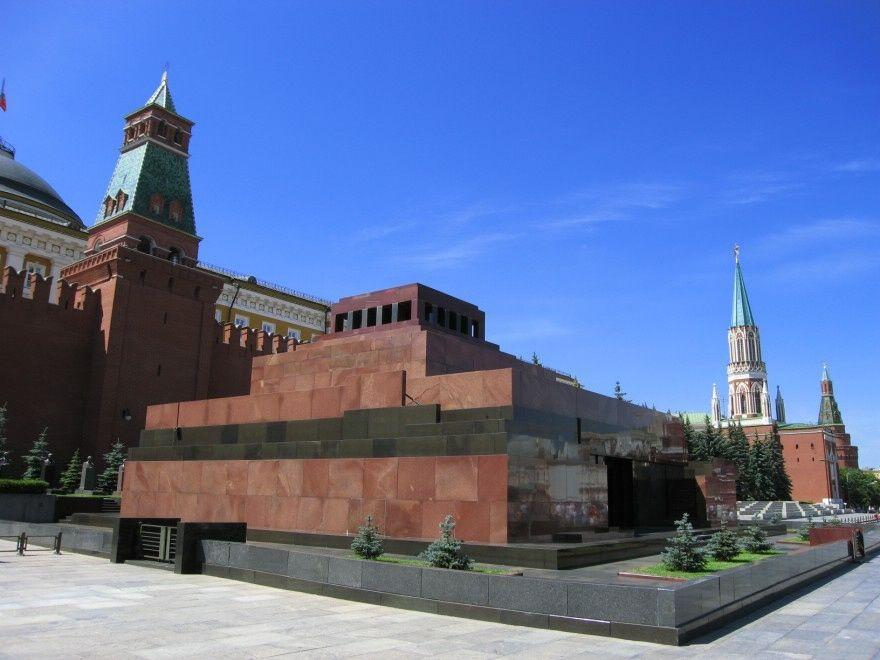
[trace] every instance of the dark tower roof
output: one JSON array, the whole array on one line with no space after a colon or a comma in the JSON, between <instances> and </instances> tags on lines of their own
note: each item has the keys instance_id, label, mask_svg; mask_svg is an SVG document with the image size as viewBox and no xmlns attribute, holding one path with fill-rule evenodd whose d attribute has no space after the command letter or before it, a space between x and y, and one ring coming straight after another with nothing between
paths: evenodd
<instances>
[{"instance_id":1,"label":"dark tower roof","mask_svg":"<svg viewBox=\"0 0 880 660\"><path fill-rule=\"evenodd\" d=\"M735 247L735 270L731 327L748 326L756 326L751 310L748 295L745 286L741 267L739 261L739 247Z\"/></svg>"},{"instance_id":2,"label":"dark tower roof","mask_svg":"<svg viewBox=\"0 0 880 660\"><path fill-rule=\"evenodd\" d=\"M39 216L43 215L41 207L49 207L54 213L46 219L63 223L72 228L77 229L84 229L84 224L77 214L64 202L59 194L45 180L30 169L15 160L14 151L4 143L0 143L0 197L5 197L4 193L8 193L24 200L36 203L35 214Z\"/></svg>"},{"instance_id":3,"label":"dark tower roof","mask_svg":"<svg viewBox=\"0 0 880 660\"><path fill-rule=\"evenodd\" d=\"M843 424L842 417L833 392L833 385L828 372L827 365L823 365L823 372L821 384L822 397L820 403L820 408L818 422L819 425L839 425Z\"/></svg>"}]
</instances>

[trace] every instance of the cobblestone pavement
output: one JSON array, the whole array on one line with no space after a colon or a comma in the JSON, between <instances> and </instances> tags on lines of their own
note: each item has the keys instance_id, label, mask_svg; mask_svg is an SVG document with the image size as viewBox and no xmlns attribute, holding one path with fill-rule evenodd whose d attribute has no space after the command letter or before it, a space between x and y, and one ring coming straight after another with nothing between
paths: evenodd
<instances>
[{"instance_id":1,"label":"cobblestone pavement","mask_svg":"<svg viewBox=\"0 0 880 660\"><path fill-rule=\"evenodd\" d=\"M131 565L113 565L102 559L72 554L55 555L41 551L21 558L13 553L0 553L0 658L163 658L167 657L254 658L284 656L413 658L421 656L461 659L506 656L526 658L672 656L865 658L880 657L880 557L857 567L807 593L795 594L775 609L768 609L682 648L494 624L350 602L199 575L187 576ZM14 546L0 540L2 551Z\"/></svg>"}]
</instances>

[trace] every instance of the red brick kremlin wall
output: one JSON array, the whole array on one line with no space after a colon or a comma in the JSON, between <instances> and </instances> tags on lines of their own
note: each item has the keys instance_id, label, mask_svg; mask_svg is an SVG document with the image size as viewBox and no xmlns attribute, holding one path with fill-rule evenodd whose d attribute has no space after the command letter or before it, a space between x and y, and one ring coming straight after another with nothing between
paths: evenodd
<instances>
[{"instance_id":1,"label":"red brick kremlin wall","mask_svg":"<svg viewBox=\"0 0 880 660\"><path fill-rule=\"evenodd\" d=\"M354 534L366 515L372 515L382 534L400 538L436 538L440 521L449 513L457 518L456 536L470 542L507 543L507 487L508 459L506 455L475 456L406 457L394 458L225 461L137 461L127 463L121 512L122 517L166 517L171 513L185 521L212 522L246 522L248 527L339 534Z\"/></svg>"},{"instance_id":2,"label":"red brick kremlin wall","mask_svg":"<svg viewBox=\"0 0 880 660\"><path fill-rule=\"evenodd\" d=\"M25 468L20 456L28 451L44 427L48 427L50 450L61 468L75 448L80 447L84 457L94 453L94 447L82 444L82 433L93 352L99 319L97 294L88 289L72 287L63 282L58 284L59 304L48 303L52 280L31 274L32 298L23 298L24 275L7 266L2 273L3 292L0 296L0 363L4 372L0 384L0 405L7 403L7 437L11 463L4 471L4 476L20 477Z\"/></svg>"},{"instance_id":3,"label":"red brick kremlin wall","mask_svg":"<svg viewBox=\"0 0 880 660\"><path fill-rule=\"evenodd\" d=\"M58 304L48 303L53 280L32 274L28 297L23 297L24 274L7 267L2 274L3 291L0 295L0 362L5 372L0 384L0 404L8 404L7 434L12 463L5 473L16 476L25 469L21 459L44 427L49 427L48 442L59 472L75 449L97 460L118 437L127 446L135 446L150 404L197 397L222 397L246 394L249 390L253 357L275 354L293 348L296 341L216 322L212 314L219 288L211 288L214 278L145 254L120 248L90 257L64 271L66 278L58 282Z\"/></svg>"}]
</instances>

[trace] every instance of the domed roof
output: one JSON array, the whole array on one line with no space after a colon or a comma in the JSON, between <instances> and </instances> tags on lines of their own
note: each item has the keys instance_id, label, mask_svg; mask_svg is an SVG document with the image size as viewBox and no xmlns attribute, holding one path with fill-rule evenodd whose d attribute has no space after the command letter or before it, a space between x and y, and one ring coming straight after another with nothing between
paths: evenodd
<instances>
[{"instance_id":1,"label":"domed roof","mask_svg":"<svg viewBox=\"0 0 880 660\"><path fill-rule=\"evenodd\" d=\"M61 217L53 218L73 228L84 229L84 224L77 214L64 202L60 196L44 179L28 168L15 160L14 155L11 151L0 148L0 197L5 191L51 208Z\"/></svg>"}]
</instances>

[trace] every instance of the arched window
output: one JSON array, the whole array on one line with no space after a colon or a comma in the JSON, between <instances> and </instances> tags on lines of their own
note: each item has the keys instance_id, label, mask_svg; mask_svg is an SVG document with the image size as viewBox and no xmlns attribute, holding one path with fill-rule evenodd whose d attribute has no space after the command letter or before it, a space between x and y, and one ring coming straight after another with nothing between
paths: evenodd
<instances>
[{"instance_id":1,"label":"arched window","mask_svg":"<svg viewBox=\"0 0 880 660\"><path fill-rule=\"evenodd\" d=\"M176 200L169 203L169 218L175 222L179 222L181 217L182 208L180 203Z\"/></svg>"},{"instance_id":2,"label":"arched window","mask_svg":"<svg viewBox=\"0 0 880 660\"><path fill-rule=\"evenodd\" d=\"M753 401L753 409L755 413L760 414L766 411L762 411L761 393L757 385L752 393Z\"/></svg>"},{"instance_id":3,"label":"arched window","mask_svg":"<svg viewBox=\"0 0 880 660\"><path fill-rule=\"evenodd\" d=\"M116 212L120 212L124 209L127 202L128 195L120 189L117 193L115 203L116 201L115 208Z\"/></svg>"},{"instance_id":4,"label":"arched window","mask_svg":"<svg viewBox=\"0 0 880 660\"><path fill-rule=\"evenodd\" d=\"M741 392L739 396L740 400L740 407L739 414L743 414L743 415L747 413L747 402L745 392Z\"/></svg>"},{"instance_id":5,"label":"arched window","mask_svg":"<svg viewBox=\"0 0 880 660\"><path fill-rule=\"evenodd\" d=\"M150 211L155 215L159 215L162 213L164 206L164 199L162 195L158 193L154 193L150 198Z\"/></svg>"},{"instance_id":6,"label":"arched window","mask_svg":"<svg viewBox=\"0 0 880 660\"><path fill-rule=\"evenodd\" d=\"M160 121L157 128L157 133L160 137L167 138L167 125L165 121L161 120Z\"/></svg>"},{"instance_id":7,"label":"arched window","mask_svg":"<svg viewBox=\"0 0 880 660\"><path fill-rule=\"evenodd\" d=\"M176 129L174 133L173 140L176 144L181 144L182 135L180 130Z\"/></svg>"},{"instance_id":8,"label":"arched window","mask_svg":"<svg viewBox=\"0 0 880 660\"><path fill-rule=\"evenodd\" d=\"M101 238L97 238L93 245L93 250L94 252L98 252L102 250L103 246L103 241Z\"/></svg>"},{"instance_id":9,"label":"arched window","mask_svg":"<svg viewBox=\"0 0 880 660\"><path fill-rule=\"evenodd\" d=\"M154 243L150 237L146 236L141 236L138 243L137 250L140 252L148 254L152 254Z\"/></svg>"},{"instance_id":10,"label":"arched window","mask_svg":"<svg viewBox=\"0 0 880 660\"><path fill-rule=\"evenodd\" d=\"M182 254L181 250L177 248L173 247L169 249L168 260L174 264L178 264L181 262Z\"/></svg>"},{"instance_id":11,"label":"arched window","mask_svg":"<svg viewBox=\"0 0 880 660\"><path fill-rule=\"evenodd\" d=\"M738 335L737 340L737 352L738 350L737 361L744 361L744 352L745 354L744 345L744 341L742 335Z\"/></svg>"}]
</instances>

